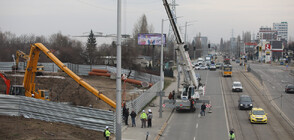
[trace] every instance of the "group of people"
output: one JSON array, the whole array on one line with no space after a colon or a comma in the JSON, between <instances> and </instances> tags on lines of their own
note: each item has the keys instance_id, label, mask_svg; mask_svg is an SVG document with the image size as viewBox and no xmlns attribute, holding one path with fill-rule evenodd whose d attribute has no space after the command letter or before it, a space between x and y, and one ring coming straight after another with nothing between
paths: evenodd
<instances>
[{"instance_id":1,"label":"group of people","mask_svg":"<svg viewBox=\"0 0 294 140\"><path fill-rule=\"evenodd\" d=\"M140 121L141 119L142 124L141 128L144 128L142 127L146 128L146 120L147 122L147 127L152 127L152 119L153 115L151 109L149 109L147 114L145 111L146 110L143 110L140 116ZM126 108L126 106L123 106L123 118L125 122L125 125L128 125L128 117L131 116L132 123L132 127L136 127L136 123L135 119L137 115L134 110L130 113L132 114L129 114L129 108Z\"/></svg>"},{"instance_id":2,"label":"group of people","mask_svg":"<svg viewBox=\"0 0 294 140\"><path fill-rule=\"evenodd\" d=\"M129 115L131 116L132 123L132 127L136 127L135 117L137 116L137 115L134 110L130 113L132 114L130 114L129 113L129 108L126 108L126 106L123 106L123 118L125 122L125 125L128 125L128 119Z\"/></svg>"},{"instance_id":3,"label":"group of people","mask_svg":"<svg viewBox=\"0 0 294 140\"><path fill-rule=\"evenodd\" d=\"M146 128L146 120L148 125L147 127L152 127L152 119L153 115L151 109L149 109L147 114L146 115L145 110L143 110L140 116L140 119L142 123L141 128Z\"/></svg>"},{"instance_id":4,"label":"group of people","mask_svg":"<svg viewBox=\"0 0 294 140\"><path fill-rule=\"evenodd\" d=\"M175 91L173 89L172 93L171 91L168 97L169 100L174 100L175 98Z\"/></svg>"}]
</instances>

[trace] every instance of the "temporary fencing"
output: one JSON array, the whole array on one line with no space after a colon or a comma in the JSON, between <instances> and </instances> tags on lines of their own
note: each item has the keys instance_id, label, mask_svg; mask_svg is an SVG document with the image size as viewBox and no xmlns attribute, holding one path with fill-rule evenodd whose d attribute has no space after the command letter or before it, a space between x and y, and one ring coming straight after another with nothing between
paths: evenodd
<instances>
[{"instance_id":1,"label":"temporary fencing","mask_svg":"<svg viewBox=\"0 0 294 140\"><path fill-rule=\"evenodd\" d=\"M75 125L87 129L99 131L104 131L105 127L109 126L111 132L114 132L115 128L115 113L112 111L108 111L104 110L85 107L77 106L77 107L70 105L66 104L47 101L42 100L29 97L22 96L4 95L0 95L0 115L17 116L23 116L26 118L31 118L51 122L60 122Z\"/></svg>"}]
</instances>

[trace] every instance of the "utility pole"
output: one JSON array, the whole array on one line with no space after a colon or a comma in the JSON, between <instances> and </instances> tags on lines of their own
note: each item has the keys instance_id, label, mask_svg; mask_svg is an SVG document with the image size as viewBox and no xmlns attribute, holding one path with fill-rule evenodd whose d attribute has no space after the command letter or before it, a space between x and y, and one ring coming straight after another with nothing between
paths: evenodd
<instances>
[{"instance_id":1,"label":"utility pole","mask_svg":"<svg viewBox=\"0 0 294 140\"><path fill-rule=\"evenodd\" d=\"M118 0L117 3L117 63L116 80L116 140L120 140L122 139L121 135L121 118L122 120L121 113L121 0Z\"/></svg>"}]
</instances>

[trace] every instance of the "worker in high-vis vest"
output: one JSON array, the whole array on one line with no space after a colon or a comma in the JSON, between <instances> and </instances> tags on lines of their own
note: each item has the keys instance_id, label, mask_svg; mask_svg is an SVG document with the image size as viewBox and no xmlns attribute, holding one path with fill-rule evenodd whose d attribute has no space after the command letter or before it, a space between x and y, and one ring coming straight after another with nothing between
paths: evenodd
<instances>
[{"instance_id":1,"label":"worker in high-vis vest","mask_svg":"<svg viewBox=\"0 0 294 140\"><path fill-rule=\"evenodd\" d=\"M106 128L104 132L104 136L106 137L106 140L109 140L110 134L111 134L107 125Z\"/></svg>"},{"instance_id":2,"label":"worker in high-vis vest","mask_svg":"<svg viewBox=\"0 0 294 140\"><path fill-rule=\"evenodd\" d=\"M235 139L235 135L233 130L230 130L229 133L230 140L234 140Z\"/></svg>"},{"instance_id":3,"label":"worker in high-vis vest","mask_svg":"<svg viewBox=\"0 0 294 140\"><path fill-rule=\"evenodd\" d=\"M146 127L147 113L146 115L145 110L143 110L140 116L141 121L142 123L141 128L144 128L142 127L146 128Z\"/></svg>"}]
</instances>

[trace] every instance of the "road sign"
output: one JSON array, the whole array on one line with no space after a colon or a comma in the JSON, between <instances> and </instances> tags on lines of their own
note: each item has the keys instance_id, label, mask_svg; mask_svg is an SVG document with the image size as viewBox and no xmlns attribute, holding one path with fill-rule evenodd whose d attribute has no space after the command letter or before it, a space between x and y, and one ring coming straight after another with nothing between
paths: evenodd
<instances>
[{"instance_id":1,"label":"road sign","mask_svg":"<svg viewBox=\"0 0 294 140\"><path fill-rule=\"evenodd\" d=\"M265 44L265 50L271 50L271 45L269 44Z\"/></svg>"}]
</instances>

